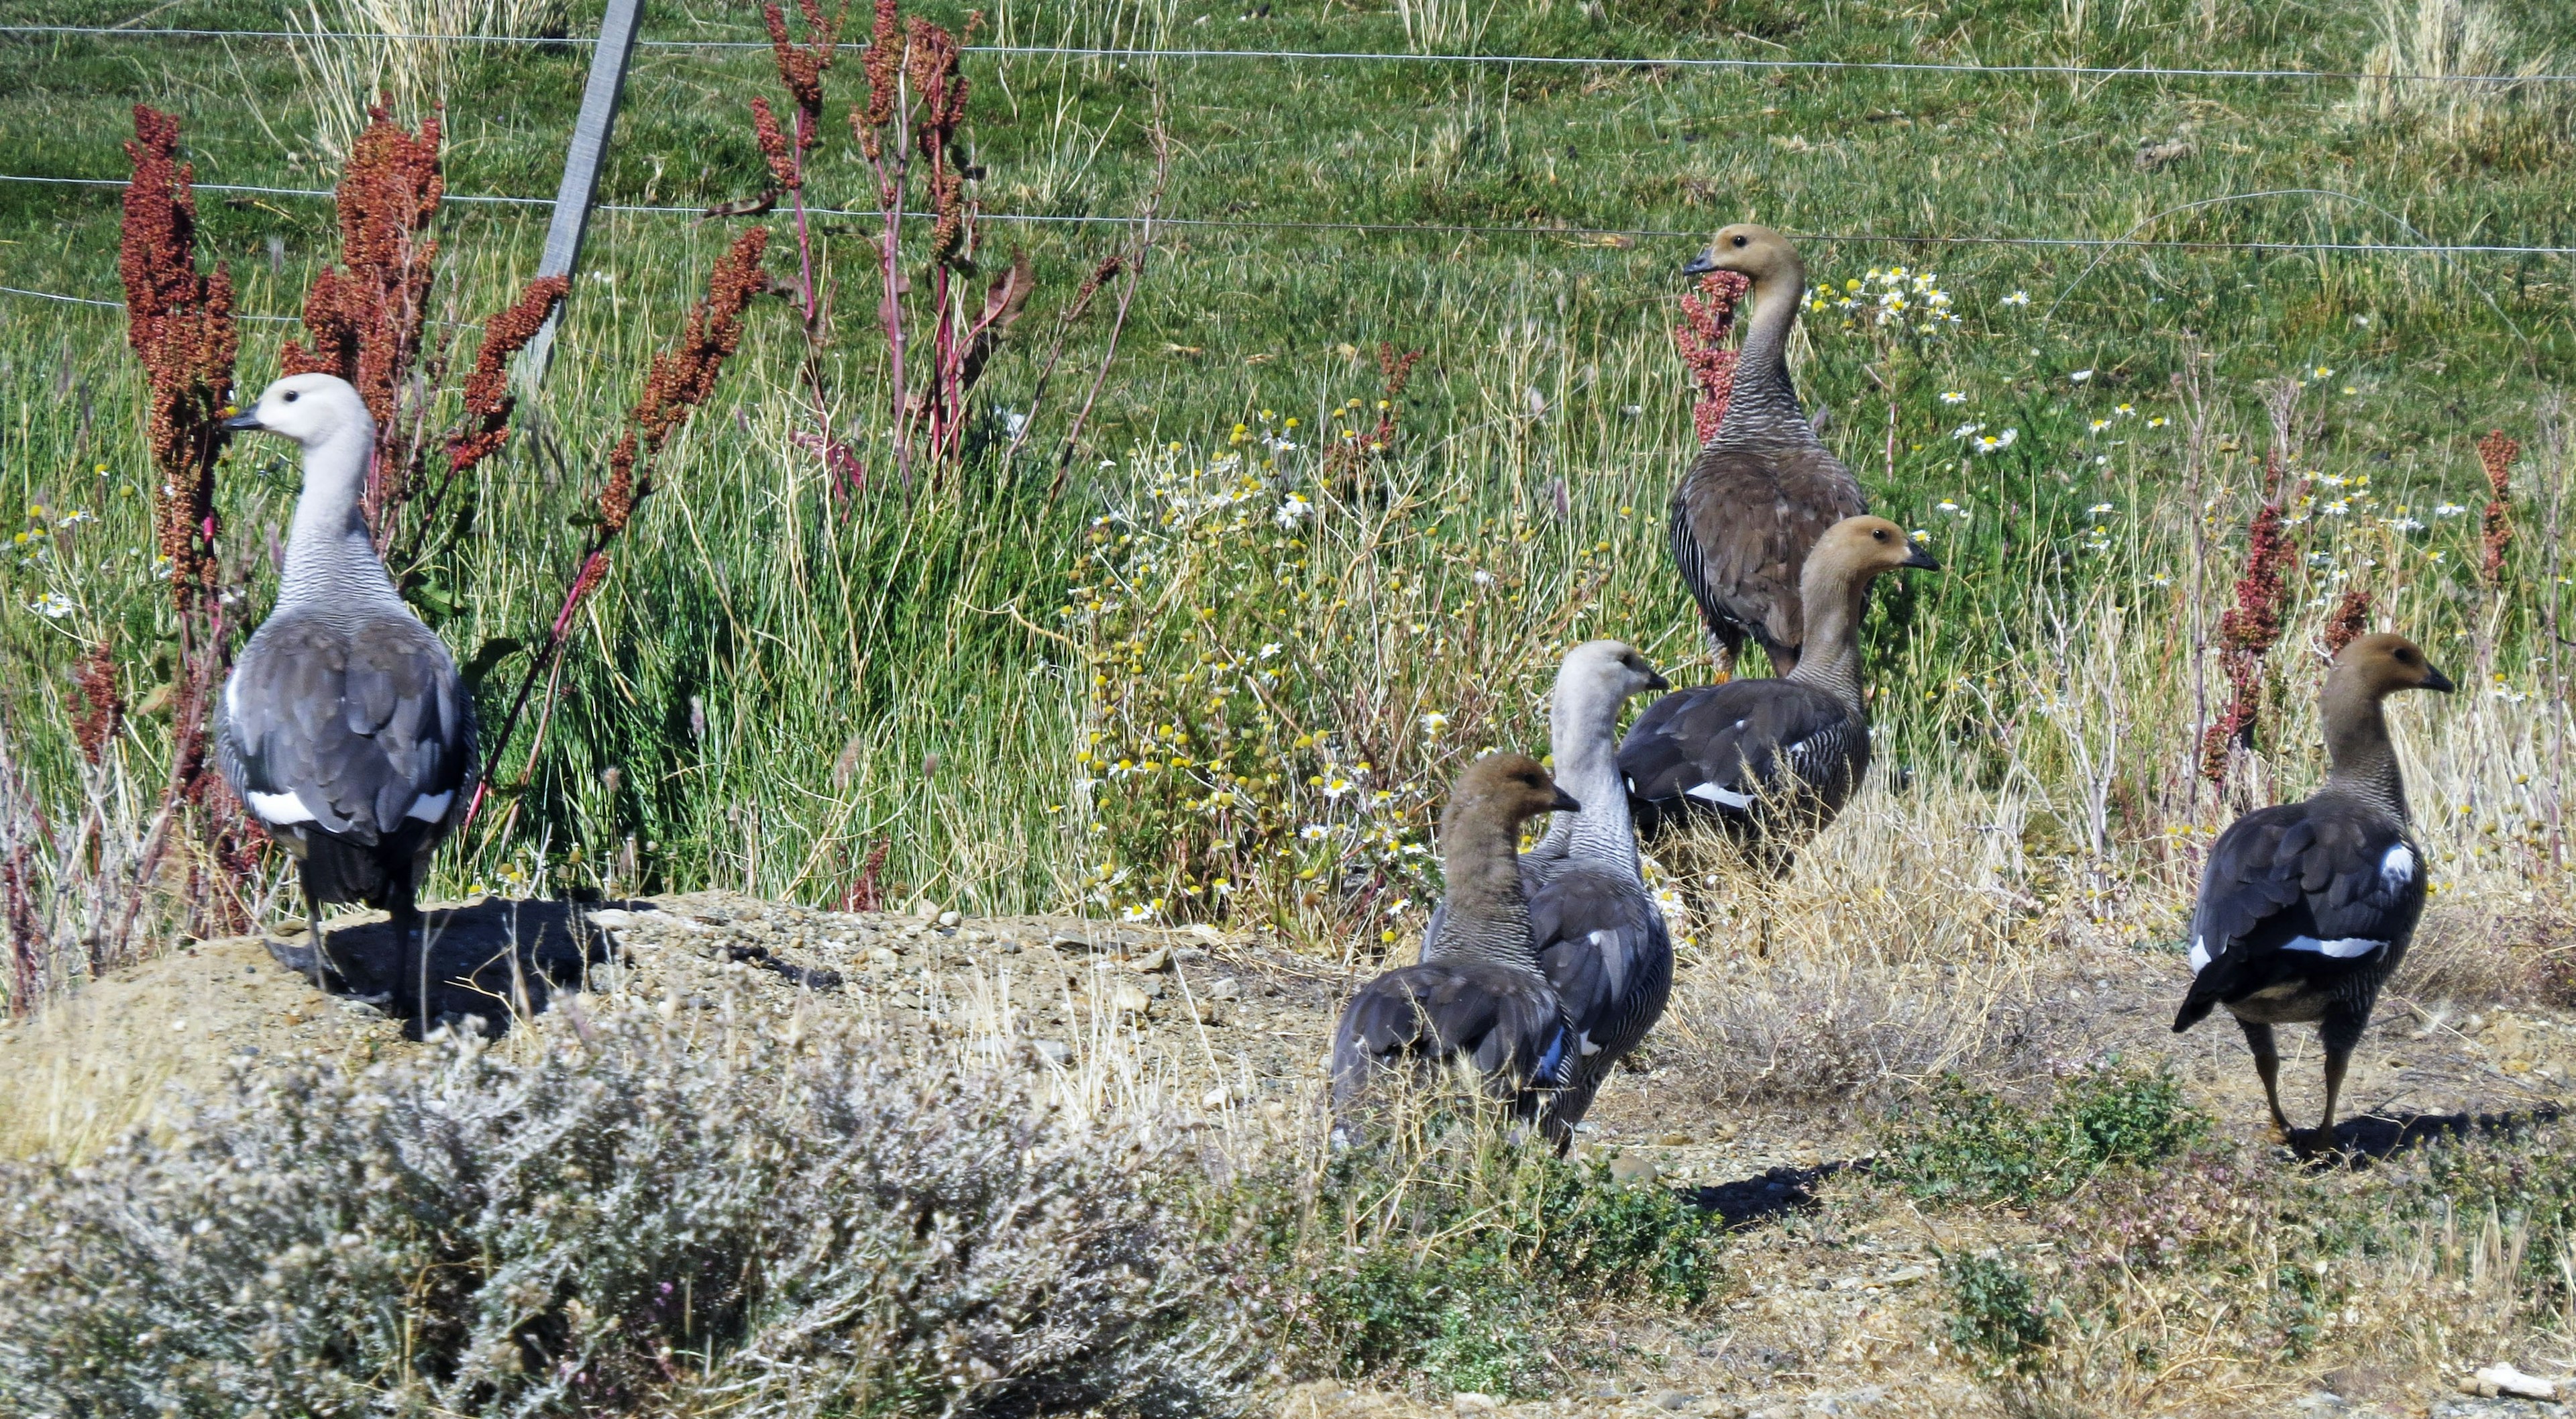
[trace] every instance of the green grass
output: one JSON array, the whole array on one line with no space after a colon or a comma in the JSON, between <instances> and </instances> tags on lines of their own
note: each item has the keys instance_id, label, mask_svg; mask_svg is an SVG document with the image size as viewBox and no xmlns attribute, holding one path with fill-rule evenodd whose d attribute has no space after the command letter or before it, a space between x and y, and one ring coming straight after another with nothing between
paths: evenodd
<instances>
[{"instance_id":1,"label":"green grass","mask_svg":"<svg viewBox=\"0 0 2576 1419\"><path fill-rule=\"evenodd\" d=\"M1077 791L1077 754L1137 701L1007 611L1106 651L1060 598L1099 575L1090 520L1142 501L1152 447L1198 462L1265 407L1316 431L1346 398L1376 396L1375 343L1426 350L1403 411L1411 442L1309 549L1251 545L1120 629L1119 675L1167 681L1288 628L1334 764L1394 752L1413 713L1488 698L1477 741L1408 756L1386 776L1418 826L1457 752L1538 741L1566 588L1600 579L1582 632L1623 634L1671 664L1698 639L1663 552L1660 509L1688 441L1688 403L1667 333L1689 240L1178 229L1156 257L1067 497L1048 497L1049 463L976 461L943 488L902 494L886 474L863 223L834 221L821 245L840 290L832 388L875 476L863 500L837 505L790 435L807 423L790 320L769 304L713 405L683 439L584 622L531 773L535 716L491 760L518 805L445 859L444 882L727 886L834 899L883 838L888 882L980 910L1069 904L1101 883L1205 877L1201 851ZM1174 143L1167 213L1192 217L1706 230L1748 216L1803 232L2286 240L2576 242L2568 110L2519 99L2481 126L2353 118L2354 85L1824 72L1704 72L1226 61L1160 64L972 56L974 140L992 210L1109 217L1134 211L1154 167L1144 123L1160 94ZM1799 358L1802 389L1882 510L1929 531L1951 572L1883 592L1870 640L1889 757L1998 778L2039 750L1998 740L2047 664L2048 613L2115 603L2146 627L2180 610L2192 524L2175 373L2205 353L2219 535L2240 527L2251 460L2266 440L2256 381L2313 370L2305 462L2340 476L2370 473L2377 509L2484 502L2467 438L2495 423L2529 433L2535 401L2576 363L2566 259L1936 246L1820 237L1804 244L1817 281L1896 263L1937 270L1965 317L1954 336L1900 344L1818 319ZM0 499L95 514L46 557L0 562L1 714L35 780L59 798L75 778L54 685L78 645L116 628L129 691L147 695L165 619L142 567L136 384L117 313L0 297ZM1890 5L1513 3L1472 38L1481 50L2360 68L2374 40L2349 6L2153 0L2112 13L2002 0L1931 12ZM735 223L603 214L533 438L485 466L479 534L457 553L455 646L529 634L553 611L615 421ZM0 171L116 177L131 102L177 110L205 181L327 186L310 134L328 105L277 42L0 39ZM641 53L602 194L607 201L706 205L762 186L745 105L776 86L760 52ZM550 192L587 54L544 48L460 51L451 59L451 191ZM2525 688L2552 671L2534 627L2553 586L2518 594L2495 627L2466 591L2474 515L2401 537L2338 530L2335 556L2373 559L2384 602L2449 665L2480 644ZM1402 50L1395 14L1292 0L1263 18L1104 4L996 12L1011 41ZM114 297L115 193L0 183L0 284ZM337 241L325 203L205 197L206 244L241 278L245 311L286 314ZM443 314L479 318L533 268L543 212L460 205L444 215ZM1043 280L1033 315L984 386L995 407L1024 407L1040 337L1115 229L993 224L987 250L1025 242ZM230 548L257 604L294 478L266 447L237 445L224 477ZM1396 548L1445 611L1489 568L1509 587L1444 654L1420 656L1368 597ZM746 6L655 11L659 37L751 36ZM2514 5L2524 57L2576 49L2576 20L2550 6ZM155 12L153 24L271 27L271 7L215 0ZM846 141L826 147L814 200L864 200ZM2020 431L2006 454L1964 460L1948 432L1965 421ZM282 325L250 326L240 371L248 389L272 374ZM1203 591L1228 608L1211 641L1162 616ZM1301 594L1357 606L1329 625L1253 604ZM114 24L121 8L51 0L26 18ZM2132 161L2139 141L2184 136L2192 154L2153 170ZM2351 193L2224 202L2149 221L2182 204L2289 187ZM1347 803L1281 802L1281 823L1348 819ZM2147 764L2130 798L2171 797L2173 769ZM2539 584L2545 548L2527 536L2516 571ZM24 609L48 593L80 607L56 622ZM1077 371L1105 333L1098 318L1074 334ZM149 719L128 737L139 764L161 750ZM1035 447L1062 436L1063 378ZM834 72L836 115L859 80L854 60Z\"/></svg>"}]
</instances>

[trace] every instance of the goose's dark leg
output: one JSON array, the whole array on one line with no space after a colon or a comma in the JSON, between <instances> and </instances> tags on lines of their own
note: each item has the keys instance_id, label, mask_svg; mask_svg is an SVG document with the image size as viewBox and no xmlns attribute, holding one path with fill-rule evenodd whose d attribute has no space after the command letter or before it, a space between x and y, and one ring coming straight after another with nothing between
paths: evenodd
<instances>
[{"instance_id":1,"label":"goose's dark leg","mask_svg":"<svg viewBox=\"0 0 2576 1419\"><path fill-rule=\"evenodd\" d=\"M2327 1016L2320 1024L2320 1039L2324 1052L2325 1098L2321 1122L2311 1141L2311 1151L2333 1148L2336 1107L2351 1056L2358 1044L2366 1023L2365 1017L2353 1012L2340 1012Z\"/></svg>"},{"instance_id":2,"label":"goose's dark leg","mask_svg":"<svg viewBox=\"0 0 2576 1419\"><path fill-rule=\"evenodd\" d=\"M2273 1026L2240 1019L2239 1023L2254 1059L2255 1067L2264 1089L2271 1116L2280 1135L2285 1139L2293 1139L2295 1134L2281 1106L2278 1091L2279 1058Z\"/></svg>"},{"instance_id":3,"label":"goose's dark leg","mask_svg":"<svg viewBox=\"0 0 2576 1419\"><path fill-rule=\"evenodd\" d=\"M317 992L325 991L326 960L319 916L319 902L309 883L304 883L304 893L307 909L308 944L309 954L308 962L312 983Z\"/></svg>"}]
</instances>

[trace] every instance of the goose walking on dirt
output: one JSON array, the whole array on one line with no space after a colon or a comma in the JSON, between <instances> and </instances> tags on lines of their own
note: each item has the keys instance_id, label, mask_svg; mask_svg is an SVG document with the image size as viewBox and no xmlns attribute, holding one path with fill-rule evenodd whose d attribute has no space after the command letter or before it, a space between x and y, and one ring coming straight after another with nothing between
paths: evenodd
<instances>
[{"instance_id":1,"label":"goose walking on dirt","mask_svg":"<svg viewBox=\"0 0 2576 1419\"><path fill-rule=\"evenodd\" d=\"M1579 809L1536 762L1524 756L1498 753L1471 764L1454 786L1440 825L1447 894L1438 912L1440 929L1426 937L1422 962L1380 975L1360 988L1341 1014L1331 1052L1335 1115L1346 1119L1374 1079L1403 1068L1427 1074L1452 1061L1465 1060L1484 1078L1488 1091L1522 1121L1538 1118L1548 1092L1562 1085L1576 1045L1557 996L1532 944L1529 908L1522 891L1517 853L1520 824L1543 813Z\"/></svg>"},{"instance_id":2,"label":"goose walking on dirt","mask_svg":"<svg viewBox=\"0 0 2576 1419\"><path fill-rule=\"evenodd\" d=\"M336 970L322 939L321 904L357 901L392 912L410 1014L426 1014L428 953L419 940L418 889L435 847L462 818L475 783L476 741L471 701L448 649L405 605L375 550L359 502L374 443L373 421L357 391L338 377L313 372L280 379L226 428L281 434L303 449L303 487L293 516L276 607L243 649L216 708L219 768L254 817L296 858L307 906L315 983Z\"/></svg>"},{"instance_id":3,"label":"goose walking on dirt","mask_svg":"<svg viewBox=\"0 0 2576 1419\"><path fill-rule=\"evenodd\" d=\"M1676 691L1650 706L1630 729L1617 754L1640 830L1650 841L1696 820L1710 823L1783 874L1798 846L1830 824L1863 780L1870 756L1858 634L1872 582L1899 568L1937 570L1940 564L1892 521L1861 515L1838 522L1820 539L1804 564L1805 651L1786 678L1736 681Z\"/></svg>"},{"instance_id":4,"label":"goose walking on dirt","mask_svg":"<svg viewBox=\"0 0 2576 1419\"><path fill-rule=\"evenodd\" d=\"M1618 718L1628 698L1670 686L1635 649L1617 640L1587 642L1568 654L1558 676L1550 708L1555 781L1583 807L1556 813L1544 840L1521 859L1533 944L1576 1040L1566 1086L1549 1100L1545 1123L1549 1137L1563 1148L1612 1069L1638 1046L1662 1014L1672 989L1673 955L1664 914L1645 886L1623 779L1616 760Z\"/></svg>"},{"instance_id":5,"label":"goose walking on dirt","mask_svg":"<svg viewBox=\"0 0 2576 1419\"><path fill-rule=\"evenodd\" d=\"M2330 765L2325 785L2307 800L2260 809L2239 819L2220 837L2208 860L2191 928L2193 984L2173 1023L2180 1034L2223 1004L2246 1036L2276 1129L2302 1155L2331 1146L2337 1102L2350 1057L2368 1023L2379 990L2405 954L2428 893L2422 855L2411 835L2403 783L2383 711L2384 697L2409 688L2448 692L2454 688L2414 644L2395 634L2356 638L2336 658L2322 691L2321 713ZM2316 1131L2293 1130L2280 1106L2276 1025L2315 1023L2324 1050L2324 1109Z\"/></svg>"},{"instance_id":6,"label":"goose walking on dirt","mask_svg":"<svg viewBox=\"0 0 2576 1419\"><path fill-rule=\"evenodd\" d=\"M1735 272L1750 278L1751 311L1723 421L1692 462L1673 496L1669 532L1674 563L1697 603L1722 672L1731 672L1748 636L1766 651L1777 675L1786 676L1801 662L1805 639L1801 568L1827 529L1868 509L1855 475L1820 441L1790 382L1786 350L1805 294L1804 267L1788 239L1766 227L1743 223L1723 228L1684 273Z\"/></svg>"}]
</instances>

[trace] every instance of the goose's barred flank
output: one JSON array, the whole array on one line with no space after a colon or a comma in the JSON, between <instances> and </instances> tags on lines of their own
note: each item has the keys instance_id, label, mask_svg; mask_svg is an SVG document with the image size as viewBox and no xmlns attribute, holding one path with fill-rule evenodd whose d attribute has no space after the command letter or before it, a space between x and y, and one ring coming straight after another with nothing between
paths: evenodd
<instances>
[{"instance_id":1,"label":"goose's barred flank","mask_svg":"<svg viewBox=\"0 0 2576 1419\"><path fill-rule=\"evenodd\" d=\"M1751 312L1722 421L1688 468L1673 497L1669 529L1672 556L1698 607L1723 669L1731 671L1748 637L1764 648L1778 675L1788 675L1798 664L1805 635L1801 601L1802 565L1819 538L1838 521L1866 512L1866 501L1854 475L1822 444L1799 402L1787 368L1786 350L1805 290L1805 271L1791 243L1769 228L1740 224L1722 229L1685 273L1734 272L1751 280Z\"/></svg>"},{"instance_id":2,"label":"goose's barred flank","mask_svg":"<svg viewBox=\"0 0 2576 1419\"><path fill-rule=\"evenodd\" d=\"M2322 694L2322 714L2331 768L2324 787L2304 801L2256 810L2229 826L2210 854L2191 928L2193 985L2176 1016L2174 1031L2187 1030L2222 1004L2236 1017L2251 1049L2275 1126L2303 1154L2331 1145L2337 1100L2351 1053L2364 1031L2382 985L2403 958L2427 896L2422 852L2411 836L2403 784L2381 703L2387 695L2413 687L2448 693L2454 687L2411 642L2390 633L2356 639L2337 656ZM2313 1132L2292 1129L2280 1105L2275 1025L2317 1024L2324 1053L2325 1095L2322 1122Z\"/></svg>"},{"instance_id":3,"label":"goose's barred flank","mask_svg":"<svg viewBox=\"0 0 2576 1419\"><path fill-rule=\"evenodd\" d=\"M1676 692L1654 703L1632 726L1617 755L1640 830L1651 840L1695 820L1709 821L1784 872L1797 845L1829 825L1863 780L1870 757L1858 635L1872 581L1897 568L1938 569L1939 564L1892 522L1864 515L1837 523L1818 543L1805 564L1801 587L1808 617L1805 653L1785 679L1738 680Z\"/></svg>"},{"instance_id":4,"label":"goose's barred flank","mask_svg":"<svg viewBox=\"0 0 2576 1419\"><path fill-rule=\"evenodd\" d=\"M374 438L374 424L358 391L335 375L307 373L281 379L229 428L275 432L296 441L303 450L304 486L295 510L276 608L243 650L217 708L220 769L254 816L296 858L311 920L310 950L317 981L333 968L319 928L321 903L358 902L391 910L400 940L411 1016L425 1006L426 951L418 948L417 890L434 849L464 814L475 781L476 746L472 704L448 650L402 601L376 552L359 506Z\"/></svg>"},{"instance_id":5,"label":"goose's barred flank","mask_svg":"<svg viewBox=\"0 0 2576 1419\"><path fill-rule=\"evenodd\" d=\"M1385 973L1361 987L1344 1009L1335 1032L1331 1056L1335 1115L1346 1122L1373 1080L1394 1069L1430 1072L1454 1060L1470 1064L1517 1120L1537 1119L1550 1092L1564 1085L1576 1045L1556 993L1532 945L1530 912L1522 890L1516 851L1520 824L1543 813L1580 809L1536 762L1517 754L1496 754L1471 764L1454 786L1440 826L1448 893L1439 910L1441 929L1426 936L1422 963Z\"/></svg>"}]
</instances>

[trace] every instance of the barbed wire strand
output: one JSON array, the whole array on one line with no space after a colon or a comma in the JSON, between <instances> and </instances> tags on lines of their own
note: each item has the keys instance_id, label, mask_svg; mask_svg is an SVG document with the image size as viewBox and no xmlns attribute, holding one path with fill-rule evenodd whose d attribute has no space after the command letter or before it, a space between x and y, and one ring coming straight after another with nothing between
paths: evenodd
<instances>
[{"instance_id":1,"label":"barbed wire strand","mask_svg":"<svg viewBox=\"0 0 2576 1419\"><path fill-rule=\"evenodd\" d=\"M2107 248L2273 252L2343 252L2400 255L2501 255L2576 256L2576 246L2555 245L2253 241L2200 241L2160 239L1863 233L1792 233L1795 240L1823 244L1936 245L2090 249ZM1225 230L1343 232L1358 234L1448 236L1470 235L1600 241L1607 239L1705 239L1707 231L1674 229L1353 222L1156 217L1156 226ZM1129 216L980 212L978 221L1041 225L1130 226L1139 219ZM196 191L333 200L335 190L201 182L193 185ZM690 206L601 203L593 211L628 215L681 216L708 221L736 215ZM555 199L507 195L448 193L445 202L547 208ZM127 180L0 174L0 182L123 188ZM876 210L808 208L808 218L877 220L884 214ZM929 220L934 213L902 212L905 220Z\"/></svg>"},{"instance_id":2,"label":"barbed wire strand","mask_svg":"<svg viewBox=\"0 0 2576 1419\"><path fill-rule=\"evenodd\" d=\"M2510 85L2576 82L2576 73L2510 74L2379 73L2290 69L2232 69L2177 66L2114 66L1876 61L1755 57L1697 57L1577 56L1462 53L1412 54L1377 51L1314 51L1202 48L1166 49L1016 45L966 46L969 53L1011 56L1193 62L1256 60L1295 62L1372 62L1447 65L1679 69L1869 71L1873 72L2263 81L2369 81ZM596 46L596 37L366 33L325 31L132 28L55 25L0 25L0 34L156 38L472 44L502 46ZM768 40L641 40L639 48L682 50L767 50ZM863 52L865 43L847 43L839 50Z\"/></svg>"}]
</instances>

